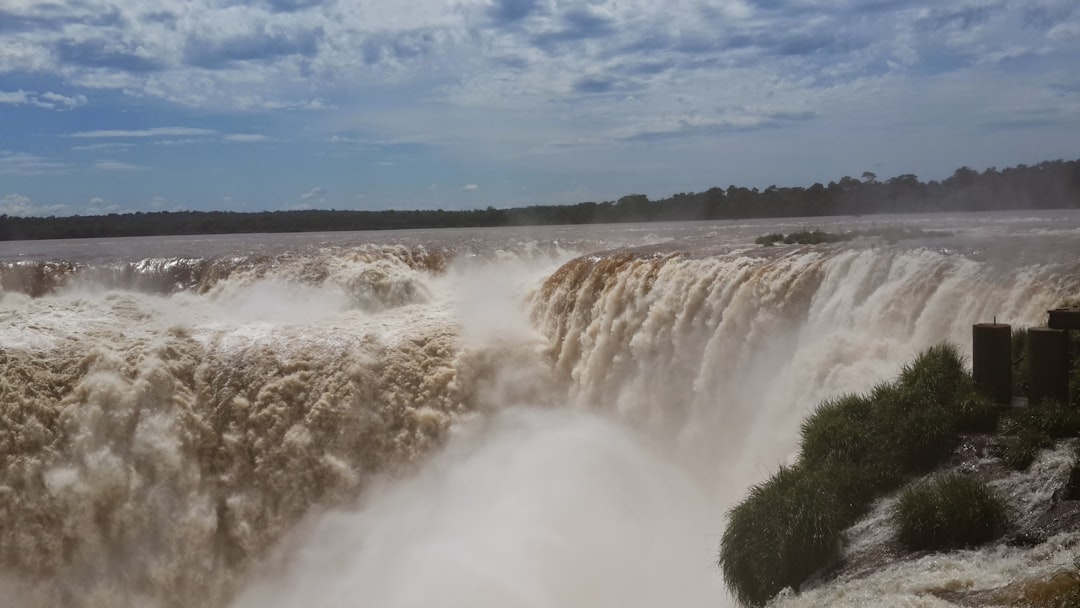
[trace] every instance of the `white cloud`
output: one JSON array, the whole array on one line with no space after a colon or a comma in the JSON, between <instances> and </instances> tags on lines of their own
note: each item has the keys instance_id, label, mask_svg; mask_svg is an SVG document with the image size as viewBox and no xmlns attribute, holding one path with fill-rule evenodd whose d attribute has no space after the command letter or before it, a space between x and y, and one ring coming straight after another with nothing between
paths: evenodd
<instances>
[{"instance_id":1,"label":"white cloud","mask_svg":"<svg viewBox=\"0 0 1080 608\"><path fill-rule=\"evenodd\" d=\"M468 192L472 192L478 190L479 190L480 186L476 184L467 184L463 187L463 191Z\"/></svg>"},{"instance_id":2,"label":"white cloud","mask_svg":"<svg viewBox=\"0 0 1080 608\"><path fill-rule=\"evenodd\" d=\"M69 165L43 157L26 153L9 151L0 151L0 175L40 175L61 173L68 169Z\"/></svg>"},{"instance_id":3,"label":"white cloud","mask_svg":"<svg viewBox=\"0 0 1080 608\"><path fill-rule=\"evenodd\" d=\"M253 143L270 141L271 137L260 134L229 134L224 137L224 141L238 143Z\"/></svg>"},{"instance_id":4,"label":"white cloud","mask_svg":"<svg viewBox=\"0 0 1080 608\"><path fill-rule=\"evenodd\" d=\"M301 195L300 200L305 202L309 202L315 200L321 200L325 197L326 189L320 186L316 186L307 192Z\"/></svg>"},{"instance_id":5,"label":"white cloud","mask_svg":"<svg viewBox=\"0 0 1080 608\"><path fill-rule=\"evenodd\" d=\"M159 140L152 142L156 145L169 146L179 146L195 144L204 144L212 141L208 139L184 138L186 139L171 139Z\"/></svg>"},{"instance_id":6,"label":"white cloud","mask_svg":"<svg viewBox=\"0 0 1080 608\"><path fill-rule=\"evenodd\" d=\"M83 209L77 212L80 215L88 216L99 215L104 215L112 213L117 213L123 211L123 206L113 203L111 204L102 197L93 197Z\"/></svg>"},{"instance_id":7,"label":"white cloud","mask_svg":"<svg viewBox=\"0 0 1080 608\"><path fill-rule=\"evenodd\" d=\"M107 160L104 160L93 163L96 169L108 171L139 171L147 168L144 166L130 163Z\"/></svg>"},{"instance_id":8,"label":"white cloud","mask_svg":"<svg viewBox=\"0 0 1080 608\"><path fill-rule=\"evenodd\" d=\"M1047 37L1051 40L1058 42L1062 42L1080 38L1080 20L1077 21L1060 23L1055 26L1047 33Z\"/></svg>"},{"instance_id":9,"label":"white cloud","mask_svg":"<svg viewBox=\"0 0 1080 608\"><path fill-rule=\"evenodd\" d=\"M135 145L128 143L119 143L111 142L109 143L100 143L81 146L74 146L69 149L75 151L100 151L104 150L123 151L131 149Z\"/></svg>"},{"instance_id":10,"label":"white cloud","mask_svg":"<svg viewBox=\"0 0 1080 608\"><path fill-rule=\"evenodd\" d=\"M51 92L39 93L19 90L6 92L0 90L0 104L19 105L28 105L51 110L69 110L87 103L87 99L85 95L66 96Z\"/></svg>"},{"instance_id":11,"label":"white cloud","mask_svg":"<svg viewBox=\"0 0 1080 608\"><path fill-rule=\"evenodd\" d=\"M66 96L51 92L47 92L40 95L38 104L44 107L69 109L86 104L88 100L84 95Z\"/></svg>"},{"instance_id":12,"label":"white cloud","mask_svg":"<svg viewBox=\"0 0 1080 608\"><path fill-rule=\"evenodd\" d=\"M24 91L20 90L19 91L9 92L0 91L0 104L22 105L30 103L30 94Z\"/></svg>"},{"instance_id":13,"label":"white cloud","mask_svg":"<svg viewBox=\"0 0 1080 608\"><path fill-rule=\"evenodd\" d=\"M21 217L32 216L43 216L61 214L65 214L69 208L65 205L59 204L38 204L32 201L29 197L16 193L6 195L0 199L0 215L4 215Z\"/></svg>"},{"instance_id":14,"label":"white cloud","mask_svg":"<svg viewBox=\"0 0 1080 608\"><path fill-rule=\"evenodd\" d=\"M1026 107L1058 109L1059 126L1076 117L1075 98L1051 91L1050 84L1074 80L1080 13L1076 0L858 2L854 0L796 0L774 3L733 0L380 0L286 4L295 0L193 0L148 6L132 0L18 1L5 3L0 50L0 75L31 71L60 92L0 91L4 112L44 115L34 105L64 108L130 99L139 111L163 109L158 124L197 125L128 129L134 122L103 123L123 128L83 131L70 137L168 145L320 140L371 172L393 159L412 168L441 155L463 164L493 161L566 174L594 169L608 175L691 175L685 164L649 146L689 147L713 141L718 158L744 132L766 128L778 142L811 122L847 141L829 149L858 158L856 138L890 137L876 130L883 114L876 99L892 105L886 92L914 91L912 111L883 116L895 133L911 132L928 123L978 130L986 116ZM65 165L29 154L24 159L0 159L0 172L59 172ZM702 167L686 187L742 178ZM770 161L767 152L754 161L779 175L797 171ZM964 83L965 95L955 97L947 82ZM399 145L403 154L363 154ZM211 122L206 116L238 117L234 123ZM303 183L288 182L283 192L302 191ZM316 116L281 115L315 109ZM338 193L352 186L326 183ZM225 154L207 145L198 152ZM1024 87L1012 85L1023 72Z\"/></svg>"},{"instance_id":15,"label":"white cloud","mask_svg":"<svg viewBox=\"0 0 1080 608\"><path fill-rule=\"evenodd\" d=\"M217 130L199 128L181 127L160 127L138 130L101 130L78 132L69 135L74 138L142 138L165 137L209 136L217 134Z\"/></svg>"}]
</instances>

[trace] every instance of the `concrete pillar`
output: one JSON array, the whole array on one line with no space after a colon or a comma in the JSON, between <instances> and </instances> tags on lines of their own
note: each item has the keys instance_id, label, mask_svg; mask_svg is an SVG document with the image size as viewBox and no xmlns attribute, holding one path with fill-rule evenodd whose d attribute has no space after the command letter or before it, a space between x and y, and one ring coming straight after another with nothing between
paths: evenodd
<instances>
[{"instance_id":1,"label":"concrete pillar","mask_svg":"<svg viewBox=\"0 0 1080 608\"><path fill-rule=\"evenodd\" d=\"M1010 405L1012 400L1012 365L1011 342L1011 326L1007 324L983 323L973 325L972 354L972 368L974 382L979 390L997 404Z\"/></svg>"},{"instance_id":2,"label":"concrete pillar","mask_svg":"<svg viewBox=\"0 0 1080 608\"><path fill-rule=\"evenodd\" d=\"M1054 309L1048 311L1048 319L1047 326L1054 329L1071 330L1080 330L1080 310L1076 309Z\"/></svg>"},{"instance_id":3,"label":"concrete pillar","mask_svg":"<svg viewBox=\"0 0 1080 608\"><path fill-rule=\"evenodd\" d=\"M1053 399L1062 404L1068 404L1068 346L1067 331L1049 328L1030 328L1028 332L1027 347L1027 356L1029 371L1029 402L1033 405L1044 399Z\"/></svg>"}]
</instances>

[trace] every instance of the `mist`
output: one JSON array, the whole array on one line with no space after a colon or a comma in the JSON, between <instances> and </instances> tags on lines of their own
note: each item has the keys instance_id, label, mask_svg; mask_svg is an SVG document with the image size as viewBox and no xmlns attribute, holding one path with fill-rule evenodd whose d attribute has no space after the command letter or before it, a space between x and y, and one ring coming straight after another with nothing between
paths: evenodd
<instances>
[{"instance_id":1,"label":"mist","mask_svg":"<svg viewBox=\"0 0 1080 608\"><path fill-rule=\"evenodd\" d=\"M470 608L514 606L553 607L716 606L726 595L711 563L721 528L716 508L686 475L643 445L628 429L594 415L574 411L517 407L457 428L447 446L407 479L376 481L353 509L320 514L301 525L233 604L234 608L295 605L412 607L439 606Z\"/></svg>"}]
</instances>

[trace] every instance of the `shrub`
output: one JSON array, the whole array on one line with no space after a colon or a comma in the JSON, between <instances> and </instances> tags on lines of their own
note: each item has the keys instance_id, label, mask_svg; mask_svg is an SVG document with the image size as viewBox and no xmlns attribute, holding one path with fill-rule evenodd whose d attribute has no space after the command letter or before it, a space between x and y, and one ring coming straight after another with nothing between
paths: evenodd
<instances>
[{"instance_id":1,"label":"shrub","mask_svg":"<svg viewBox=\"0 0 1080 608\"><path fill-rule=\"evenodd\" d=\"M877 493L898 487L910 474L928 470L949 456L958 439L958 429L967 424L986 424L987 405L977 399L971 379L955 346L945 345L930 348L904 368L897 382L880 385L866 395L850 395L824 402L804 421L799 465L783 468L769 480L751 489L749 496L729 513L729 523L722 540L719 561L728 585L743 604L762 605L785 587L797 588L807 577L833 560L841 543L842 531L866 510Z\"/></svg>"},{"instance_id":2,"label":"shrub","mask_svg":"<svg viewBox=\"0 0 1080 608\"><path fill-rule=\"evenodd\" d=\"M755 239L755 243L759 245L768 246L772 246L778 242L782 242L784 239L784 235L779 233L774 233L759 237Z\"/></svg>"},{"instance_id":3,"label":"shrub","mask_svg":"<svg viewBox=\"0 0 1080 608\"><path fill-rule=\"evenodd\" d=\"M877 424L880 428L879 450L887 452L881 455L901 472L912 473L923 473L948 456L958 441L957 428L958 412L940 404L931 392L898 384L875 389L874 397L878 406Z\"/></svg>"},{"instance_id":4,"label":"shrub","mask_svg":"<svg viewBox=\"0 0 1080 608\"><path fill-rule=\"evenodd\" d=\"M911 362L904 365L901 371L899 384L906 388L914 390L947 407L956 405L962 397L966 397L973 390L970 376L966 371L964 359L955 345L947 342L931 347L921 353Z\"/></svg>"},{"instance_id":5,"label":"shrub","mask_svg":"<svg viewBox=\"0 0 1080 608\"><path fill-rule=\"evenodd\" d=\"M1006 445L1001 457L1004 464L1010 468L1019 471L1026 470L1034 461L1039 452L1043 449L1051 446L1053 442L1049 435L1035 430L1025 429L1017 433L1015 437L1011 438Z\"/></svg>"},{"instance_id":6,"label":"shrub","mask_svg":"<svg viewBox=\"0 0 1080 608\"><path fill-rule=\"evenodd\" d=\"M958 418L957 422L958 430L963 431L991 433L996 429L1000 418L1000 409L992 402L981 394L962 399L958 406Z\"/></svg>"},{"instance_id":7,"label":"shrub","mask_svg":"<svg viewBox=\"0 0 1080 608\"><path fill-rule=\"evenodd\" d=\"M748 498L730 511L729 522L722 539L719 560L725 580L740 601L746 605L761 606L785 587L796 587L810 575L835 559L838 554L840 535L848 520L848 510L830 489L828 481L811 469L801 466L783 467L765 483L752 487Z\"/></svg>"},{"instance_id":8,"label":"shrub","mask_svg":"<svg viewBox=\"0 0 1080 608\"><path fill-rule=\"evenodd\" d=\"M848 462L854 462L865 458L874 446L875 434L872 426L869 422L873 415L871 400L859 395L847 395L834 400L824 401L803 423L801 429L802 444L801 457L805 462L818 463L836 459Z\"/></svg>"},{"instance_id":9,"label":"shrub","mask_svg":"<svg viewBox=\"0 0 1080 608\"><path fill-rule=\"evenodd\" d=\"M949 475L910 488L901 494L895 512L901 542L910 549L923 550L941 550L974 546L994 539L1003 534L1008 523L1008 511L1004 502L983 482L973 478L957 475Z\"/></svg>"},{"instance_id":10,"label":"shrub","mask_svg":"<svg viewBox=\"0 0 1080 608\"><path fill-rule=\"evenodd\" d=\"M1046 400L1017 410L1005 419L1002 430L1007 434L1015 434L1026 430L1044 433L1053 438L1063 438L1077 436L1080 432L1080 410L1065 404L1060 404L1053 400Z\"/></svg>"},{"instance_id":11,"label":"shrub","mask_svg":"<svg viewBox=\"0 0 1080 608\"><path fill-rule=\"evenodd\" d=\"M1008 442L1002 456L1003 463L1016 470L1026 470L1041 450L1051 446L1055 438L1075 437L1080 431L1080 411L1068 405L1063 405L1051 400L1047 400L1012 412L1001 422L1001 429L1004 434L1013 436Z\"/></svg>"}]
</instances>

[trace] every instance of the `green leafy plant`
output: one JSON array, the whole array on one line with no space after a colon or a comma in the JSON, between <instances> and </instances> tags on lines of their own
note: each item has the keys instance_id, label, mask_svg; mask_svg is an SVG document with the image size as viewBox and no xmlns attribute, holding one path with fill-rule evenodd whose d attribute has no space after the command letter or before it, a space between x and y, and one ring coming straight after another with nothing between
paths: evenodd
<instances>
[{"instance_id":1,"label":"green leafy plant","mask_svg":"<svg viewBox=\"0 0 1080 608\"><path fill-rule=\"evenodd\" d=\"M729 524L722 539L719 560L727 583L741 603L760 606L786 587L797 588L807 577L829 564L840 547L842 531L866 511L876 494L899 487L910 476L928 470L950 456L962 430L971 425L986 426L991 407L980 401L958 349L948 343L928 348L903 368L897 381L880 385L866 395L850 395L824 402L803 422L799 464L783 468L766 482L752 488L747 498L730 512Z\"/></svg>"},{"instance_id":2,"label":"green leafy plant","mask_svg":"<svg viewBox=\"0 0 1080 608\"><path fill-rule=\"evenodd\" d=\"M971 477L959 475L947 475L905 490L900 496L895 512L900 542L912 550L940 550L976 546L1000 537L1008 526L1008 507L986 483Z\"/></svg>"},{"instance_id":3,"label":"green leafy plant","mask_svg":"<svg viewBox=\"0 0 1080 608\"><path fill-rule=\"evenodd\" d=\"M800 466L783 467L766 482L751 488L748 499L734 508L729 515L729 524L722 538L720 560L726 581L741 603L759 607L785 587L796 587L810 575L835 559L838 553L840 535L847 522L847 510L829 488L827 479L813 469Z\"/></svg>"}]
</instances>

